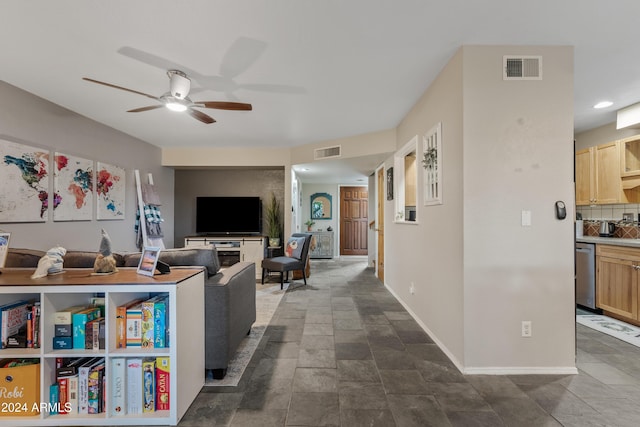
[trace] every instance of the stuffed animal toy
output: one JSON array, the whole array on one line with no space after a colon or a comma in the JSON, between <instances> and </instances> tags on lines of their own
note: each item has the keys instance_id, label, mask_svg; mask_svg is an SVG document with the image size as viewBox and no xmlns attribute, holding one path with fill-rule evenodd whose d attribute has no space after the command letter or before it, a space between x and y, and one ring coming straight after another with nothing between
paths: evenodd
<instances>
[{"instance_id":1,"label":"stuffed animal toy","mask_svg":"<svg viewBox=\"0 0 640 427\"><path fill-rule=\"evenodd\" d=\"M63 258L67 251L64 247L57 246L48 250L44 256L39 261L36 270L30 278L35 279L45 277L49 274L59 273L63 271Z\"/></svg>"},{"instance_id":2,"label":"stuffed animal toy","mask_svg":"<svg viewBox=\"0 0 640 427\"><path fill-rule=\"evenodd\" d=\"M116 265L116 261L112 253L111 246L111 241L109 236L107 232L102 228L102 240L101 240L99 252L94 263L94 273L114 273L118 271Z\"/></svg>"}]
</instances>

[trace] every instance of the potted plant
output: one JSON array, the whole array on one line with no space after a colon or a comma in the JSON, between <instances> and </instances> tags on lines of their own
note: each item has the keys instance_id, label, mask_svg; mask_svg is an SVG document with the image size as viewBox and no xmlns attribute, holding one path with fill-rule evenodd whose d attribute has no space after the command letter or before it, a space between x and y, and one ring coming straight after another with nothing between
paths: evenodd
<instances>
[{"instance_id":1,"label":"potted plant","mask_svg":"<svg viewBox=\"0 0 640 427\"><path fill-rule=\"evenodd\" d=\"M266 218L267 232L269 239L269 247L276 247L280 246L280 241L282 229L282 223L281 218L280 205L273 191L271 197L266 209Z\"/></svg>"},{"instance_id":2,"label":"potted plant","mask_svg":"<svg viewBox=\"0 0 640 427\"><path fill-rule=\"evenodd\" d=\"M315 226L315 221L314 221L310 219L311 220L306 221L305 224L306 226L307 224L307 229L308 231L312 231L311 228L314 224Z\"/></svg>"}]
</instances>

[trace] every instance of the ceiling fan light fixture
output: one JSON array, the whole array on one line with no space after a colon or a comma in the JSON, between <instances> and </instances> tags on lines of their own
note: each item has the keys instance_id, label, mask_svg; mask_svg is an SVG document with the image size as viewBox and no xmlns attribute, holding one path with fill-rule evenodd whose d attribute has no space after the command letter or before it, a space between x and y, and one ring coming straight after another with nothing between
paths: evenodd
<instances>
[{"instance_id":1,"label":"ceiling fan light fixture","mask_svg":"<svg viewBox=\"0 0 640 427\"><path fill-rule=\"evenodd\" d=\"M191 82L189 78L182 71L176 70L169 70L167 73L170 79L170 93L176 98L181 99L185 99L188 95L190 90Z\"/></svg>"},{"instance_id":2,"label":"ceiling fan light fixture","mask_svg":"<svg viewBox=\"0 0 640 427\"><path fill-rule=\"evenodd\" d=\"M165 103L166 108L167 108L172 111L179 112L183 112L187 110L187 106L181 103L173 101L172 101Z\"/></svg>"}]
</instances>

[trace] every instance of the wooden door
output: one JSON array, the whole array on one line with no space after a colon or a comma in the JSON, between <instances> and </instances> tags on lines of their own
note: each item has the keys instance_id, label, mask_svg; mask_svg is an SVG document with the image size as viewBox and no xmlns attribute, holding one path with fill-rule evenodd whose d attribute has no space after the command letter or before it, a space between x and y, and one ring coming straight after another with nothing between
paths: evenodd
<instances>
[{"instance_id":1,"label":"wooden door","mask_svg":"<svg viewBox=\"0 0 640 427\"><path fill-rule=\"evenodd\" d=\"M576 205L589 205L595 202L595 193L594 152L593 148L589 148L582 150L576 151L575 164Z\"/></svg>"},{"instance_id":2,"label":"wooden door","mask_svg":"<svg viewBox=\"0 0 640 427\"><path fill-rule=\"evenodd\" d=\"M638 307L637 272L632 261L623 259L604 257L597 257L597 307L618 315L633 319L638 319L637 313Z\"/></svg>"},{"instance_id":3,"label":"wooden door","mask_svg":"<svg viewBox=\"0 0 640 427\"><path fill-rule=\"evenodd\" d=\"M368 255L367 233L368 217L368 192L367 187L341 187L340 194L340 255Z\"/></svg>"},{"instance_id":4,"label":"wooden door","mask_svg":"<svg viewBox=\"0 0 640 427\"><path fill-rule=\"evenodd\" d=\"M377 174L377 221L376 225L377 239L377 252L376 257L377 271L377 275L380 281L384 283L384 217L385 183L384 168L380 168Z\"/></svg>"}]
</instances>

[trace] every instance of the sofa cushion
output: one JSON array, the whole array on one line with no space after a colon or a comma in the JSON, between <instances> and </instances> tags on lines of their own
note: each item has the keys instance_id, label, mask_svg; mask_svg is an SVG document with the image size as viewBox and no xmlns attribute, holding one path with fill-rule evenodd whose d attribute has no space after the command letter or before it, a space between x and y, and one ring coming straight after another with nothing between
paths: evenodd
<instances>
[{"instance_id":1,"label":"sofa cushion","mask_svg":"<svg viewBox=\"0 0 640 427\"><path fill-rule=\"evenodd\" d=\"M36 268L39 260L47 252L43 251L30 249L13 248L9 248L5 264L5 268Z\"/></svg>"},{"instance_id":2,"label":"sofa cushion","mask_svg":"<svg viewBox=\"0 0 640 427\"><path fill-rule=\"evenodd\" d=\"M63 264L64 268L93 268L95 260L99 252L83 251L67 251L67 252L63 259L64 260ZM114 258L116 261L116 266L124 266L124 258L122 254L113 253Z\"/></svg>"},{"instance_id":3,"label":"sofa cushion","mask_svg":"<svg viewBox=\"0 0 640 427\"><path fill-rule=\"evenodd\" d=\"M163 262L171 266L202 266L206 267L209 276L213 276L219 271L220 267L216 248L212 246L211 247L163 249L160 253L159 261ZM140 252L126 254L124 257L124 266L129 267L137 267L141 254Z\"/></svg>"}]
</instances>

